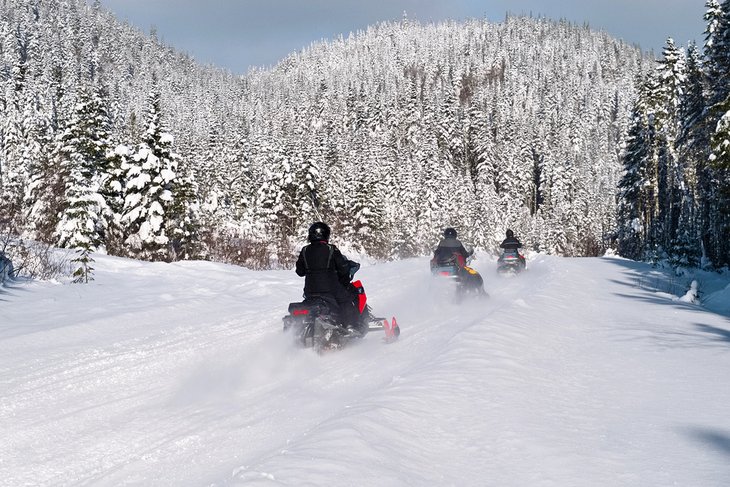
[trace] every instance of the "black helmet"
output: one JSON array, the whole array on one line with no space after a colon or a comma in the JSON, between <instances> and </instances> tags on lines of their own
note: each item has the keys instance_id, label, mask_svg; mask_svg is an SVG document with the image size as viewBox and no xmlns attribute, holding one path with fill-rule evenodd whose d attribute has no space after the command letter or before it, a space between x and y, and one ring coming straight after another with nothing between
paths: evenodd
<instances>
[{"instance_id":1,"label":"black helmet","mask_svg":"<svg viewBox=\"0 0 730 487\"><path fill-rule=\"evenodd\" d=\"M321 241L328 241L330 236L330 229L328 225L322 222L315 222L309 227L308 234L308 239L310 242Z\"/></svg>"},{"instance_id":2,"label":"black helmet","mask_svg":"<svg viewBox=\"0 0 730 487\"><path fill-rule=\"evenodd\" d=\"M457 233L455 229L450 227L444 230L443 234L444 238L455 238L457 237Z\"/></svg>"},{"instance_id":3,"label":"black helmet","mask_svg":"<svg viewBox=\"0 0 730 487\"><path fill-rule=\"evenodd\" d=\"M506 233L506 237L509 238L510 238L514 237L514 233L511 229L507 229Z\"/></svg>"}]
</instances>

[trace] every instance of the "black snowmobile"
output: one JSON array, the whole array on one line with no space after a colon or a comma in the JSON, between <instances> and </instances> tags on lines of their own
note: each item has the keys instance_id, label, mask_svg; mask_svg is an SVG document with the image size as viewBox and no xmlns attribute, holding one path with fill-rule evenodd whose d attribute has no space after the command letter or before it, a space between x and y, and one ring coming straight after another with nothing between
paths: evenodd
<instances>
[{"instance_id":1,"label":"black snowmobile","mask_svg":"<svg viewBox=\"0 0 730 487\"><path fill-rule=\"evenodd\" d=\"M482 276L474 269L466 264L469 262L459 253L454 253L451 257L446 260L437 261L435 258L431 259L430 266L432 276L440 280L452 282L455 289L455 299L458 302L467 297L489 297L484 288Z\"/></svg>"},{"instance_id":2,"label":"black snowmobile","mask_svg":"<svg viewBox=\"0 0 730 487\"><path fill-rule=\"evenodd\" d=\"M497 272L501 274L517 274L526 269L526 261L524 256L520 254L517 249L505 249L504 251L497 261Z\"/></svg>"},{"instance_id":3,"label":"black snowmobile","mask_svg":"<svg viewBox=\"0 0 730 487\"><path fill-rule=\"evenodd\" d=\"M347 327L342 321L338 305L334 298L328 295L310 296L303 301L290 303L288 309L288 314L283 319L283 328L285 332L291 332L297 345L306 348L312 348L319 353L342 348L353 341L362 339L369 331L385 331L384 341L389 342L395 341L400 334L400 329L394 316L390 322L385 318L375 317L371 312L363 286L360 280L349 283L347 287L353 298L353 303L358 313L358 322ZM359 268L359 264L353 263L350 274L351 278Z\"/></svg>"}]
</instances>

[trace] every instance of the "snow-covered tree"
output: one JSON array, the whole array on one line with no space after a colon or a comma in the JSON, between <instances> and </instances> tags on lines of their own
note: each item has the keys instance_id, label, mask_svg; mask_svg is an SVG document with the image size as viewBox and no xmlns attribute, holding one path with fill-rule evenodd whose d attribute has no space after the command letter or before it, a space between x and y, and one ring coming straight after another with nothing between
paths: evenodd
<instances>
[{"instance_id":1,"label":"snow-covered tree","mask_svg":"<svg viewBox=\"0 0 730 487\"><path fill-rule=\"evenodd\" d=\"M647 248L653 245L650 232L655 214L654 194L655 182L653 184L656 130L647 109L644 98L640 97L634 109L632 123L629 130L625 152L623 159L624 173L619 183L618 240L618 249L621 255L635 259L642 258Z\"/></svg>"},{"instance_id":2,"label":"snow-covered tree","mask_svg":"<svg viewBox=\"0 0 730 487\"><path fill-rule=\"evenodd\" d=\"M127 171L130 166L131 151L126 145L120 144L111 151L106 154L107 163L105 171L101 174L99 192L105 203L102 209L102 215L105 231L104 240L107 252L114 255L124 255L124 234L121 219L124 207L127 181Z\"/></svg>"},{"instance_id":3,"label":"snow-covered tree","mask_svg":"<svg viewBox=\"0 0 730 487\"><path fill-rule=\"evenodd\" d=\"M75 248L78 254L74 261L78 266L74 273L75 282L87 282L92 279L90 262L94 262L90 254L102 244L104 239L104 221L101 216L105 203L98 191L102 173L106 170L109 147L108 117L101 90L93 93L82 93L66 128L59 136L59 145L58 154L64 190L59 221L56 228L57 243L60 247Z\"/></svg>"},{"instance_id":4,"label":"snow-covered tree","mask_svg":"<svg viewBox=\"0 0 730 487\"><path fill-rule=\"evenodd\" d=\"M125 230L125 242L131 255L146 260L157 260L168 261L174 258L169 234L170 212L176 196L173 192L176 178L177 160L171 149L173 138L161 125L160 94L154 90L148 97L147 128L142 141L125 169L127 182L122 216L121 220Z\"/></svg>"}]
</instances>

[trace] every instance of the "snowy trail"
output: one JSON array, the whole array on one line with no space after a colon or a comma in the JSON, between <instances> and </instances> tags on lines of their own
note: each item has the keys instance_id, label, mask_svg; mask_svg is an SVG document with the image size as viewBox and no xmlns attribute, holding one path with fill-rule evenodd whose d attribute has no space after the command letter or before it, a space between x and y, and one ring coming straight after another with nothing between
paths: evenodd
<instances>
[{"instance_id":1,"label":"snowy trail","mask_svg":"<svg viewBox=\"0 0 730 487\"><path fill-rule=\"evenodd\" d=\"M253 272L209 263L147 264L100 256L96 282L89 286L31 285L3 301L10 323L0 325L0 425L5 437L0 443L0 485L554 485L722 485L728 474L730 388L717 386L730 364L730 344L722 338L728 319L634 286L641 265L617 259L562 259L536 255L525 274L511 279L497 277L490 259L475 260L491 299L458 307L423 289L429 278L427 260L420 259L363 267L359 273L376 314L397 316L403 330L400 341L386 346L374 332L351 349L322 356L293 348L281 334L281 317L288 303L300 296L302 283L292 272Z\"/></svg>"}]
</instances>

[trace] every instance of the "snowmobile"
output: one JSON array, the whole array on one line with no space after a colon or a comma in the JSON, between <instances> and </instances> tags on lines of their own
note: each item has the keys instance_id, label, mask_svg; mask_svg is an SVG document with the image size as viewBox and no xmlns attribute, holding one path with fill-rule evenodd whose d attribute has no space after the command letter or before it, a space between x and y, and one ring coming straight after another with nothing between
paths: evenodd
<instances>
[{"instance_id":1,"label":"snowmobile","mask_svg":"<svg viewBox=\"0 0 730 487\"><path fill-rule=\"evenodd\" d=\"M447 260L438 261L434 258L430 260L430 266L432 277L436 278L442 281L452 282L455 289L455 298L457 302L461 301L463 298L473 296L484 297L488 297L483 285L483 278L476 270L469 266L465 258L460 253L455 253Z\"/></svg>"},{"instance_id":2,"label":"snowmobile","mask_svg":"<svg viewBox=\"0 0 730 487\"><path fill-rule=\"evenodd\" d=\"M386 318L375 317L372 313L361 280L348 283L347 287L353 298L353 303L358 313L358 322L353 326L348 327L341 321L338 304L332 296L326 295L309 296L302 301L290 303L288 309L288 315L283 317L283 330L292 334L297 345L306 348L312 348L319 353L342 348L354 341L362 339L369 331L384 331L384 342L389 343L397 340L400 334L400 329L395 318L390 321ZM355 263L356 267L351 273L351 277L360 265Z\"/></svg>"},{"instance_id":3,"label":"snowmobile","mask_svg":"<svg viewBox=\"0 0 730 487\"><path fill-rule=\"evenodd\" d=\"M505 249L501 256L499 258L497 264L497 272L501 274L517 274L526 269L526 264L525 257L519 253L518 249Z\"/></svg>"}]
</instances>

